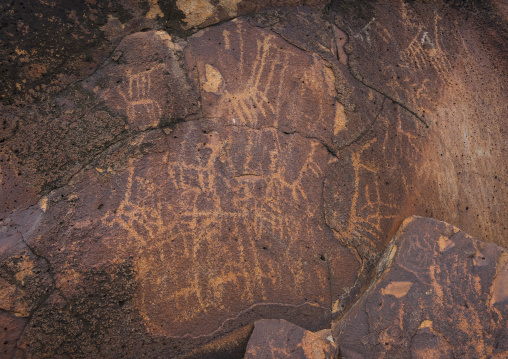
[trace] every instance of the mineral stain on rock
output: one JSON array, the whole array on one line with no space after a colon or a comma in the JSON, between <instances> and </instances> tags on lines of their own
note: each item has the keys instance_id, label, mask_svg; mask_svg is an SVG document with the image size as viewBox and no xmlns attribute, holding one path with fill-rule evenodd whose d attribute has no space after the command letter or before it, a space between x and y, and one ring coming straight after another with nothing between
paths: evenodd
<instances>
[{"instance_id":1,"label":"mineral stain on rock","mask_svg":"<svg viewBox=\"0 0 508 359\"><path fill-rule=\"evenodd\" d=\"M223 358L294 357L312 358L402 356L426 357L503 356L508 352L506 334L508 261L504 250L490 242L506 246L506 115L506 40L506 19L499 4L394 2L202 0L64 4L37 0L1 5L3 25L0 69L6 84L0 91L0 332L3 336L0 356L19 358L62 357L85 358L150 357ZM411 215L431 217L454 224L419 218ZM486 241L480 243L457 228Z\"/></svg>"}]
</instances>

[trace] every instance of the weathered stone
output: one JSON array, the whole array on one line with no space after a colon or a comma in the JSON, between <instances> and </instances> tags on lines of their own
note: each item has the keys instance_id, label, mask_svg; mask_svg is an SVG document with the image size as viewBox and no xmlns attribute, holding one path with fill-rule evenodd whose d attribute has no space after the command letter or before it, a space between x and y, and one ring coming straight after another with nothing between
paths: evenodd
<instances>
[{"instance_id":1,"label":"weathered stone","mask_svg":"<svg viewBox=\"0 0 508 359\"><path fill-rule=\"evenodd\" d=\"M182 121L192 115L199 115L199 101L197 95L193 90L185 73L180 63L182 54L182 45L176 42L165 31L150 31L130 35L124 38L116 49L111 58L103 64L99 70L82 82L82 87L97 96L96 102L103 102L106 107L115 111L126 118L126 127L138 131L170 125L176 121Z\"/></svg>"},{"instance_id":2,"label":"weathered stone","mask_svg":"<svg viewBox=\"0 0 508 359\"><path fill-rule=\"evenodd\" d=\"M77 297L88 270L114 263L121 263L132 258L135 272L136 292L129 303L140 312L147 328L153 335L162 335L185 339L195 347L195 338L205 337L214 338L249 321L259 315L285 317L289 309L292 320L317 330L325 327L329 321L331 302L330 293L337 296L354 283L359 267L356 257L340 244L332 231L324 223L322 204L322 187L314 184L323 182L329 154L319 142L294 135L284 134L272 128L261 130L222 125L213 121L184 123L168 135L150 131L133 141L142 141L151 147L152 153L139 159L131 159L129 168L110 174L106 182L101 183L100 164L76 176L75 183L48 196L48 206L44 221L29 242L34 251L49 260L55 272L56 285L66 298ZM57 228L53 224L57 218L61 218Z\"/></svg>"},{"instance_id":3,"label":"weathered stone","mask_svg":"<svg viewBox=\"0 0 508 359\"><path fill-rule=\"evenodd\" d=\"M161 30L180 37L186 37L201 28L209 26L240 16L271 8L285 6L317 5L326 6L327 0L281 0L275 1L261 0L163 0L111 1L106 3L98 1L87 1L76 3L65 1L28 0L23 2L4 2L0 4L0 20L2 24L0 35L2 46L0 50L0 72L4 85L0 89L0 100L3 105L17 107L51 97L74 82L88 77L102 64L125 36L148 29Z\"/></svg>"},{"instance_id":4,"label":"weathered stone","mask_svg":"<svg viewBox=\"0 0 508 359\"><path fill-rule=\"evenodd\" d=\"M499 19L501 14L489 9L490 4L486 2L455 1L453 6L444 5L438 9L434 3L422 2L401 2L396 4L388 1L367 2L347 1L335 1L330 12L336 26L348 34L344 50L350 71L357 79L405 107L427 123L429 130L425 146L418 149L422 160L418 167L419 181L414 184L421 195L417 200L424 208L413 213L443 220L456 225L477 238L508 247L508 228L504 223L508 217L506 181L507 136L508 118L504 115L508 110L505 92L508 77L507 42L507 23ZM338 42L343 41L344 34L341 30L338 34ZM467 7L473 7L475 11L471 12Z\"/></svg>"},{"instance_id":5,"label":"weathered stone","mask_svg":"<svg viewBox=\"0 0 508 359\"><path fill-rule=\"evenodd\" d=\"M146 1L103 4L91 0L82 5L32 0L33 13L24 12L21 3L0 5L4 21L0 68L5 78L0 115L0 308L29 321L16 336L17 353L36 358L42 355L68 357L242 357L254 322L262 318L286 319L314 332L330 326L369 284L373 268L405 217L416 214L448 220L480 238L502 244L506 241L504 175L506 162L505 71L503 21L491 11L458 9L442 3L336 2L323 7L320 1ZM449 355L447 343L425 326L413 338L410 351L416 357L432 346L436 355ZM384 289L394 298L412 290L412 282L403 280ZM504 304L505 286L495 281L491 302Z\"/></svg>"},{"instance_id":6,"label":"weathered stone","mask_svg":"<svg viewBox=\"0 0 508 359\"><path fill-rule=\"evenodd\" d=\"M49 264L46 259L35 255L31 249L27 246L24 238L30 236L41 221L43 210L33 208L28 210L17 212L4 221L0 229L0 284L0 309L21 317L29 317L33 312L45 299L53 287Z\"/></svg>"},{"instance_id":7,"label":"weathered stone","mask_svg":"<svg viewBox=\"0 0 508 359\"><path fill-rule=\"evenodd\" d=\"M36 203L40 195L66 184L96 156L110 146L146 129L169 126L199 113L199 101L179 63L179 47L166 32L156 31L133 34L126 37L119 45L113 55L117 60L109 59L90 77L61 92L54 100L30 107L26 114L9 120L17 130L16 136L7 135L3 147L5 154L1 156L2 174L0 201L5 203L1 219L17 208L22 208Z\"/></svg>"},{"instance_id":8,"label":"weathered stone","mask_svg":"<svg viewBox=\"0 0 508 359\"><path fill-rule=\"evenodd\" d=\"M326 219L328 225L335 230L341 241L355 247L363 257L375 257L383 248L388 239L407 215L404 209L415 195L408 183L412 183L419 158L418 149L423 146L426 128L417 118L352 77L345 66L332 56L325 58L305 51L276 33L259 28L248 22L239 20L232 23L202 31L189 40L190 45L187 49L188 66L201 91L203 117L220 118L226 125L258 129L273 127L285 133L295 133L304 137L318 140L333 154L326 177L324 194ZM327 29L321 30L331 38L333 34ZM384 163L383 167L374 164Z\"/></svg>"},{"instance_id":9,"label":"weathered stone","mask_svg":"<svg viewBox=\"0 0 508 359\"><path fill-rule=\"evenodd\" d=\"M359 300L341 320L333 325L333 333L342 357L348 358L403 357L425 358L480 357L505 357L508 353L508 339L506 330L508 322L508 254L506 250L492 243L480 242L451 225L427 218L411 217L405 221L388 247L386 253L377 269L376 278Z\"/></svg>"},{"instance_id":10,"label":"weathered stone","mask_svg":"<svg viewBox=\"0 0 508 359\"><path fill-rule=\"evenodd\" d=\"M4 311L0 311L0 356L4 358L11 358L15 359L19 358L23 358L23 352L17 347L17 343L22 333L24 328L28 321L26 318L20 318L13 315L9 313Z\"/></svg>"},{"instance_id":11,"label":"weathered stone","mask_svg":"<svg viewBox=\"0 0 508 359\"><path fill-rule=\"evenodd\" d=\"M292 7L305 5L309 6L322 5L326 5L328 1L324 0L279 0L275 1L267 0L221 0L217 1L209 0L194 0L190 1L182 0L176 0L176 7L185 15L182 19L185 24L183 29L201 28L205 27L240 16L254 13L267 9L288 6Z\"/></svg>"},{"instance_id":12,"label":"weathered stone","mask_svg":"<svg viewBox=\"0 0 508 359\"><path fill-rule=\"evenodd\" d=\"M254 325L254 330L249 340L245 355L245 359L279 358L324 359L333 357L336 351L330 331L326 330L316 333L304 329L284 320L269 319L256 321Z\"/></svg>"}]
</instances>

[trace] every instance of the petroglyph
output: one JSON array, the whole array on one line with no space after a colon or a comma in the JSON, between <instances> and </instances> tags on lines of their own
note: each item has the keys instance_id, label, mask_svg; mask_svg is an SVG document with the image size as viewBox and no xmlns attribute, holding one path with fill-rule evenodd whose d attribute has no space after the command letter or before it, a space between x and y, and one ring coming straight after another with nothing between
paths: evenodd
<instances>
[{"instance_id":1,"label":"petroglyph","mask_svg":"<svg viewBox=\"0 0 508 359\"><path fill-rule=\"evenodd\" d=\"M435 46L431 39L430 38L427 31L424 31L420 41L420 43L422 46L426 44L430 45L433 48L435 48Z\"/></svg>"},{"instance_id":2,"label":"petroglyph","mask_svg":"<svg viewBox=\"0 0 508 359\"><path fill-rule=\"evenodd\" d=\"M337 231L341 240L357 248L363 257L375 257L384 246L396 222L404 219L401 209L405 206L404 200L411 196L411 189L406 185L414 179L416 168L414 164L420 156L419 147L421 128L419 123L401 113L386 103L384 109L376 122L360 141L351 146L331 163L331 170L325 183L325 194L327 223ZM344 168L348 169L348 175L344 174Z\"/></svg>"},{"instance_id":3,"label":"petroglyph","mask_svg":"<svg viewBox=\"0 0 508 359\"><path fill-rule=\"evenodd\" d=\"M439 31L437 25L437 18L436 20L436 27L433 33L435 40L432 41L428 31L426 31L422 28L418 29L417 33L407 47L407 48L401 52L408 62L413 63L417 69L424 70L429 67L433 68L441 74L445 74L451 71L451 65L446 56L442 56L445 52L442 48L439 37Z\"/></svg>"},{"instance_id":4,"label":"petroglyph","mask_svg":"<svg viewBox=\"0 0 508 359\"><path fill-rule=\"evenodd\" d=\"M182 46L164 31L150 31L130 35L125 37L114 53L121 54L121 57L114 56L101 68L88 79L83 82L85 89L95 93L110 108L125 116L127 121L127 127L134 130L143 130L156 127L162 123L168 124L175 119L183 119L192 114L198 113L199 99L178 59L177 53L182 50Z\"/></svg>"},{"instance_id":5,"label":"petroglyph","mask_svg":"<svg viewBox=\"0 0 508 359\"><path fill-rule=\"evenodd\" d=\"M161 115L161 110L159 104L151 95L152 86L151 81L154 71L158 76L167 67L162 64L153 67L148 70L138 73L133 74L131 69L127 70L126 76L128 80L128 84L125 89L119 88L118 91L126 103L126 112L130 123L134 125L141 125L142 128L157 126Z\"/></svg>"},{"instance_id":6,"label":"petroglyph","mask_svg":"<svg viewBox=\"0 0 508 359\"><path fill-rule=\"evenodd\" d=\"M463 234L449 230L410 235L405 243L391 243L371 283L374 265L403 218L414 213L446 219L487 230L489 240L502 241L503 197L503 120L503 46L501 33L486 10L476 14L433 2L333 2L327 5L318 0L266 1L215 0L162 2L150 0L100 9L88 0L71 25L63 18L51 24L34 18L27 31L38 25L53 30L63 29L59 48L36 45L45 36L26 37L9 24L14 40L8 66L11 75L48 71L37 83L13 77L6 96L1 137L0 181L3 197L3 248L30 245L30 257L3 250L0 306L25 317L19 327L5 326L15 356L124 357L239 357L253 322L264 317L287 319L316 331L357 310L366 325L343 325L346 334L359 334L358 345L347 352L348 341L336 336L343 356L368 356L378 349L387 357L445 357L436 350L424 351L431 340L451 355L474 357L502 355L508 294L506 258L488 246L464 244ZM298 350L317 356L314 338L306 336ZM35 207L42 194L37 222L31 215L12 218ZM378 294L361 309L363 288ZM229 17L248 14L234 21L224 23ZM337 27L355 31L350 37ZM62 64L61 72L48 62ZM13 6L16 17L22 8Z\"/></svg>"},{"instance_id":7,"label":"petroglyph","mask_svg":"<svg viewBox=\"0 0 508 359\"><path fill-rule=\"evenodd\" d=\"M344 106L338 102L335 87L335 75L322 59L315 55L311 55L291 45L272 32L251 26L243 21L237 21L221 28L206 30L201 35L190 40L192 45L188 49L188 67L197 69L197 75L202 92L204 116L213 118L234 119L236 124L253 128L274 127L286 132L298 132L305 136L316 137L331 146L335 137L346 127L347 117L344 111ZM204 37L213 39L215 46L211 47L209 43L200 41Z\"/></svg>"},{"instance_id":8,"label":"petroglyph","mask_svg":"<svg viewBox=\"0 0 508 359\"><path fill-rule=\"evenodd\" d=\"M355 308L346 315L341 324L336 325L332 330L342 352L353 351L362 355L408 357L409 351L420 347L420 354L429 353L425 348L448 350L469 357L489 356L495 354L498 347L503 351L503 335L506 331L506 305L489 303L492 288L499 288L495 282L497 276L506 270L503 249L491 243L482 243L462 232L452 235L455 245L442 252L440 243L444 237L454 233L454 227L446 223L419 217L413 217L406 220L393 240L398 249L390 267L384 270L379 278L358 302ZM472 266L474 262L471 257L476 251L481 252L482 268ZM417 336L426 333L434 338L423 342ZM343 328L362 328L360 332ZM364 341L368 336L373 338L371 342ZM501 288L500 295L505 296Z\"/></svg>"},{"instance_id":9,"label":"petroglyph","mask_svg":"<svg viewBox=\"0 0 508 359\"><path fill-rule=\"evenodd\" d=\"M219 88L223 85L224 81L219 71L212 66L207 64L205 66L205 71L206 81L203 85L203 89L208 92L219 93Z\"/></svg>"},{"instance_id":10,"label":"petroglyph","mask_svg":"<svg viewBox=\"0 0 508 359\"><path fill-rule=\"evenodd\" d=\"M396 298L400 298L406 295L410 289L413 283L409 282L390 282L386 287L381 289L381 293L384 295L392 295L396 297Z\"/></svg>"},{"instance_id":11,"label":"petroglyph","mask_svg":"<svg viewBox=\"0 0 508 359\"><path fill-rule=\"evenodd\" d=\"M342 104L338 103L336 105L335 117L334 126L334 135L338 135L341 131L345 130L347 125L347 117L344 110L344 106Z\"/></svg>"},{"instance_id":12,"label":"petroglyph","mask_svg":"<svg viewBox=\"0 0 508 359\"><path fill-rule=\"evenodd\" d=\"M354 34L352 34L351 28L350 30L351 36L366 42L369 44L371 43L370 31L373 24L376 24L376 20L374 16L358 33Z\"/></svg>"},{"instance_id":13,"label":"petroglyph","mask_svg":"<svg viewBox=\"0 0 508 359\"><path fill-rule=\"evenodd\" d=\"M369 90L358 95L373 103L368 107L378 110L377 114L359 116L358 110L346 112L345 106L337 101L336 85L342 86L344 92L357 91L348 88L341 72L335 72L316 56L312 56L293 46L274 33L250 26L244 22L239 21L221 28L203 31L189 51L189 67L197 68L197 75L202 91L204 113L209 117L223 119L224 123L253 128L277 128L286 133L298 133L305 137L315 138L331 148L335 147L335 141L348 131L348 135L361 140L350 149L339 153L340 159L335 159L331 162L332 172L325 176L330 179L326 197L333 198L326 207L327 223L336 230L342 241L357 247L364 256L375 257L396 227L395 223L403 219L400 209L409 193L407 185L414 174L414 163L418 161L421 130L413 118L401 114L398 107L387 104L385 110L374 104L378 97ZM210 51L210 41L215 41L220 51ZM347 36L336 29L336 37L340 35ZM348 168L348 175L344 174L343 168ZM318 99L314 97L316 93L322 94ZM231 68L231 64L236 64L237 68ZM201 38L209 39L202 43Z\"/></svg>"},{"instance_id":14,"label":"petroglyph","mask_svg":"<svg viewBox=\"0 0 508 359\"><path fill-rule=\"evenodd\" d=\"M120 230L127 240L140 248L136 266L140 286L136 300L152 332L175 336L207 334L215 330L233 312L239 312L257 303L271 303L280 297L279 288L284 288L284 303L295 306L307 302L326 307L330 303L329 266L349 264L357 268L356 258L340 247L332 231L322 221L322 184L328 163L328 152L318 141L305 139L298 135L288 135L272 128L254 130L239 126L220 127L204 134L199 125L188 124L175 140L169 141L170 153L132 167L128 175L125 196L118 208L103 216L102 223L116 233ZM215 325L201 326L196 319L204 315L213 319ZM334 258L330 264L322 260L316 250L329 253Z\"/></svg>"}]
</instances>

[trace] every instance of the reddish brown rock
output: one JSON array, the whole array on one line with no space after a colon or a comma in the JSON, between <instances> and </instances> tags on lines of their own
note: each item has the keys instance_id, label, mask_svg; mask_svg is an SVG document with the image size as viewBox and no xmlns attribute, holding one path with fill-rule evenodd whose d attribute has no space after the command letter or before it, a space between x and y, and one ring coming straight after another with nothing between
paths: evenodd
<instances>
[{"instance_id":1,"label":"reddish brown rock","mask_svg":"<svg viewBox=\"0 0 508 359\"><path fill-rule=\"evenodd\" d=\"M422 2L396 3L389 1L366 2L338 1L332 4L331 13L338 28L342 30L337 36L338 42L344 42L344 34L348 37L344 48L351 74L370 87L376 89L417 115L430 126L425 146L419 149L423 161L419 164L417 192L423 194L416 199L423 207L412 213L440 219L456 225L477 238L508 247L508 229L506 225L508 193L505 179L508 154L507 139L508 118L504 115L508 110L506 96L508 61L504 54L508 52L506 37L507 23L499 18L505 16L496 3L459 1L437 8L435 3Z\"/></svg>"},{"instance_id":2,"label":"reddish brown rock","mask_svg":"<svg viewBox=\"0 0 508 359\"><path fill-rule=\"evenodd\" d=\"M268 319L257 321L254 325L254 331L250 337L245 355L245 359L280 358L322 359L329 358L333 358L336 350L331 334L329 330L325 330L315 333L304 329L284 320Z\"/></svg>"},{"instance_id":3,"label":"reddish brown rock","mask_svg":"<svg viewBox=\"0 0 508 359\"><path fill-rule=\"evenodd\" d=\"M326 6L329 1L323 0L255 0L221 0L217 1L209 0L198 0L192 1L180 0L176 0L175 4L177 9L183 13L183 29L203 28L227 20L240 16L255 13L266 9L290 6L293 7L305 5L310 6L318 6L322 8Z\"/></svg>"},{"instance_id":4,"label":"reddish brown rock","mask_svg":"<svg viewBox=\"0 0 508 359\"><path fill-rule=\"evenodd\" d=\"M315 186L316 182L323 182L329 154L319 142L305 139L297 135L281 134L274 129L256 130L228 127L210 121L187 123L173 130L169 136L152 131L132 140L151 148L151 153L139 159L130 159L129 168L105 175L99 162L77 178L75 183L49 196L45 219L29 243L36 253L47 258L55 272L55 284L67 301L82 300L83 292L95 297L93 288L82 288L94 267L102 270L113 263L132 262L136 287L127 305L139 312L149 333L187 342L186 347L191 348L222 335L261 315L285 317L315 330L325 327L329 321L331 301L354 283L359 267L356 257L339 243L333 232L325 225L322 209L322 186ZM26 335L33 340L37 339L30 325ZM260 143L259 147L245 147L244 143ZM52 225L57 218L61 218L58 227Z\"/></svg>"},{"instance_id":5,"label":"reddish brown rock","mask_svg":"<svg viewBox=\"0 0 508 359\"><path fill-rule=\"evenodd\" d=\"M35 0L34 15L23 14L19 5L2 5L8 19L15 19L17 10L26 18L8 21L1 71L8 72L0 116L0 286L0 308L29 320L16 346L28 357L53 356L86 357L242 357L254 322L262 318L286 319L314 332L326 327L350 305L370 281L373 267L405 217L415 214L427 215L459 224L481 238L503 244L506 229L502 170L506 162L503 90L506 66L495 30L504 28L478 11L458 10L444 4L371 3L296 7L321 1L155 1L104 5L91 1L78 13ZM425 325L414 337L411 351L416 356L433 345L435 354L446 355L451 349ZM505 287L497 281L492 296L494 303L503 302ZM282 5L291 5L211 26L237 16ZM55 22L43 31L29 31L47 18ZM400 294L408 287L405 282L387 290ZM478 113L486 113L487 121L477 121ZM53 36L42 36L58 26ZM467 28L470 15L475 25Z\"/></svg>"},{"instance_id":6,"label":"reddish brown rock","mask_svg":"<svg viewBox=\"0 0 508 359\"><path fill-rule=\"evenodd\" d=\"M451 225L427 218L412 217L405 221L390 244L377 270L375 279L360 299L342 319L333 325L334 338L338 344L341 357L349 358L404 357L426 358L477 357L505 357L508 353L507 321L508 317L508 298L506 290L508 277L508 254L505 249L491 243L480 242Z\"/></svg>"},{"instance_id":7,"label":"reddish brown rock","mask_svg":"<svg viewBox=\"0 0 508 359\"><path fill-rule=\"evenodd\" d=\"M343 242L355 248L363 258L375 258L407 214L408 201L415 196L412 186L407 186L415 179L419 154L426 132L426 125L398 104L392 102L352 77L347 68L330 53L326 56L321 54L322 50L303 52L307 45L277 32L261 29L254 23L238 20L232 23L202 31L190 39L187 49L188 66L201 92L203 116L219 119L228 125L259 129L274 127L285 133L294 133L320 141L332 154L324 189L326 221ZM334 35L331 29L317 28L316 32L331 41ZM313 12L305 9L296 13L313 19ZM296 26L294 18L288 15L287 26Z\"/></svg>"},{"instance_id":8,"label":"reddish brown rock","mask_svg":"<svg viewBox=\"0 0 508 359\"><path fill-rule=\"evenodd\" d=\"M0 281L0 309L19 317L27 318L42 303L53 288L53 283L49 269L50 263L44 258L38 256L26 245L25 238L30 236L40 223L43 213L41 209L33 208L28 210L17 212L2 222L0 229Z\"/></svg>"},{"instance_id":9,"label":"reddish brown rock","mask_svg":"<svg viewBox=\"0 0 508 359\"><path fill-rule=\"evenodd\" d=\"M10 127L6 128L0 161L2 168L0 201L5 204L0 215L2 219L16 209L36 203L40 196L55 188L63 186L96 156L110 146L146 129L173 125L199 112L197 96L179 63L176 52L180 49L166 32L143 32L127 37L119 44L112 56L90 77L71 86L49 101L28 107L25 113L7 114Z\"/></svg>"},{"instance_id":10,"label":"reddish brown rock","mask_svg":"<svg viewBox=\"0 0 508 359\"><path fill-rule=\"evenodd\" d=\"M126 118L126 127L136 131L140 131L165 125L169 125L173 122L188 119L190 115L199 115L199 101L181 65L181 57L182 45L174 41L170 35L163 31L150 31L130 35L122 40L110 59L104 63L98 71L82 82L83 88L96 95L98 102L104 101L105 106Z\"/></svg>"},{"instance_id":11,"label":"reddish brown rock","mask_svg":"<svg viewBox=\"0 0 508 359\"><path fill-rule=\"evenodd\" d=\"M16 107L49 98L76 81L80 81L92 74L107 58L125 36L148 29L162 30L181 37L187 37L199 29L241 16L276 7L309 5L323 7L327 5L327 0L280 0L274 1L262 0L165 0L111 1L107 3L92 1L73 3L57 0L50 3L44 0L31 0L27 2L3 2L0 6L1 29L0 68L4 86L0 87L0 100L3 105Z\"/></svg>"},{"instance_id":12,"label":"reddish brown rock","mask_svg":"<svg viewBox=\"0 0 508 359\"><path fill-rule=\"evenodd\" d=\"M4 311L0 311L0 356L4 358L23 358L23 353L17 346L18 339L19 339L28 320L25 318L20 318L13 315Z\"/></svg>"},{"instance_id":13,"label":"reddish brown rock","mask_svg":"<svg viewBox=\"0 0 508 359\"><path fill-rule=\"evenodd\" d=\"M65 318L71 318L72 302L83 299L82 282L98 273L116 272L109 264L132 265L135 275L127 281L132 309L138 312L147 333L184 342L173 353L184 352L229 333L261 315L288 318L313 330L325 327L332 313L338 314L361 288L362 280L356 280L360 271L363 279L401 214L397 211L405 204L403 181L412 181L413 146L417 148L422 124L402 111L398 104L388 105L379 95L350 76L336 60L332 71L321 57L311 55L277 35L241 20L195 34L184 53L191 75L201 94L202 119L174 126L171 119L191 116L193 93L180 70L177 53L180 46L162 33L148 32L127 37L109 62L81 85L125 119L131 137L107 148L65 187L48 195L45 220L28 242L35 253L48 259L54 271L55 285L64 296L58 298ZM31 325L25 335L33 351L45 342ZM44 321L54 304L49 302L38 318ZM344 105L336 100L338 86L344 89ZM372 164L380 160L389 166L386 172ZM396 185L378 182L393 178ZM404 156L391 147L405 148ZM343 188L353 182L353 190Z\"/></svg>"},{"instance_id":14,"label":"reddish brown rock","mask_svg":"<svg viewBox=\"0 0 508 359\"><path fill-rule=\"evenodd\" d=\"M311 118L313 103L300 104L310 92L329 96L321 106L323 128L316 132L304 121L294 124L295 131L283 131L274 124L273 113L266 117L267 126L246 126L244 117L238 116L239 123L232 122L227 112L213 114L207 107L204 119L174 125L174 120L187 117L195 112L192 92L176 58L177 45L161 33L148 32L127 37L107 64L80 85L105 102L104 106L125 119L129 137L107 148L83 170L73 176L69 184L44 198L44 220L27 240L34 253L49 260L57 289L40 308L23 335L29 356L45 350L57 354L69 351L78 355L108 355L111 337L122 325L125 310L132 311L135 319L129 330L142 330L150 337L162 337L174 343L162 352L172 355L188 352L248 324L260 316L286 318L315 331L329 325L332 303L354 284L361 265L354 252L342 246L335 232L327 226L324 215L323 186L333 156L321 140L332 145L336 107L341 108L334 98L334 75L318 60L269 34L275 52L282 44L294 58L301 57L304 64L315 64L304 85L295 77L278 86L303 85L300 95L284 93L278 101L291 112L280 112L280 127L291 130L291 115ZM71 336L95 316L103 318L93 331L83 334L80 346L76 348ZM120 278L110 287L101 280L108 275ZM100 331L101 347L93 346L92 336ZM49 338L63 332L58 343L48 346ZM56 312L64 326L50 326ZM289 72L298 73L300 68L286 60ZM255 47L244 51L246 58L260 49ZM189 48L199 50L202 45L197 39ZM96 296L103 297L100 305L94 304ZM312 80L319 73L323 81ZM226 80L233 73L224 71Z\"/></svg>"}]
</instances>

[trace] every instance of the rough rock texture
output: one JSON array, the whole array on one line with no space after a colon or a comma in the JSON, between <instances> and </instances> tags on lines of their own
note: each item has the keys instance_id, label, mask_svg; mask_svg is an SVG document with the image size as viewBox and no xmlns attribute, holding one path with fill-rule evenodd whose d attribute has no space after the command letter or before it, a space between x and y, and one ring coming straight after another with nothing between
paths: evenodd
<instances>
[{"instance_id":1,"label":"rough rock texture","mask_svg":"<svg viewBox=\"0 0 508 359\"><path fill-rule=\"evenodd\" d=\"M103 1L27 0L22 2L14 1L5 1L0 4L0 18L2 25L0 31L1 55L0 72L3 82L0 92L0 97L3 104L20 105L47 98L73 83L90 75L114 50L124 36L149 29L157 29L187 37L198 29L240 16L275 7L326 4L325 0L279 0L275 1L229 0L167 0Z\"/></svg>"},{"instance_id":2,"label":"rough rock texture","mask_svg":"<svg viewBox=\"0 0 508 359\"><path fill-rule=\"evenodd\" d=\"M351 72L366 85L377 89L423 119L430 128L425 147L420 149L423 161L419 166L418 201L425 203L424 210L418 213L452 223L480 239L508 246L507 207L502 204L507 202L506 161L508 157L506 113L508 109L506 97L508 63L505 54L507 50L507 23L499 19L504 13L491 11L489 16L480 15L482 3L462 3L466 7L474 9L476 14L437 4L419 3L366 2L352 3L347 1L334 4L330 12L339 14L333 18L336 25L349 34L345 50ZM483 7L496 6L485 2Z\"/></svg>"},{"instance_id":3,"label":"rough rock texture","mask_svg":"<svg viewBox=\"0 0 508 359\"><path fill-rule=\"evenodd\" d=\"M353 307L333 328L333 334L343 358L363 358L394 357L407 358L506 357L508 353L508 252L495 244L478 241L452 225L427 218L411 217L405 221L389 245L376 273L376 279Z\"/></svg>"},{"instance_id":4,"label":"rough rock texture","mask_svg":"<svg viewBox=\"0 0 508 359\"><path fill-rule=\"evenodd\" d=\"M277 358L322 359L334 357L336 350L331 334L330 330L325 330L315 333L304 329L284 320L268 319L256 321L254 325L254 331L250 337L245 355L245 359Z\"/></svg>"},{"instance_id":5,"label":"rough rock texture","mask_svg":"<svg viewBox=\"0 0 508 359\"><path fill-rule=\"evenodd\" d=\"M18 348L17 345L18 340L22 333L24 328L26 325L27 319L14 316L14 315L4 311L0 312L0 355L5 358L23 358L23 351Z\"/></svg>"},{"instance_id":6,"label":"rough rock texture","mask_svg":"<svg viewBox=\"0 0 508 359\"><path fill-rule=\"evenodd\" d=\"M123 357L242 357L255 321L262 318L285 319L314 332L329 327L363 292L385 247L406 217L416 214L449 221L482 240L507 246L506 133L506 14L502 3L429 3L218 0L86 2L34 0L1 4L0 173L0 308L8 333L4 351L16 356Z\"/></svg>"}]
</instances>

